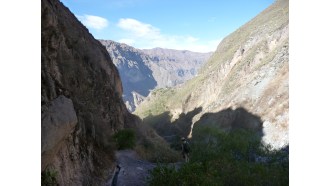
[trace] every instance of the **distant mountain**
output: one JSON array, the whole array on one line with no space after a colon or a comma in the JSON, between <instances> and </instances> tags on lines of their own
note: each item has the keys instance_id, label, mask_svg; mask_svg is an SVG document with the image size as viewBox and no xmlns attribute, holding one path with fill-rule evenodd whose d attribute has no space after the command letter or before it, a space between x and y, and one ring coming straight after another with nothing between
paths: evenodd
<instances>
[{"instance_id":1,"label":"distant mountain","mask_svg":"<svg viewBox=\"0 0 330 186\"><path fill-rule=\"evenodd\" d=\"M181 84L195 76L198 70L205 61L210 57L212 53L200 53L183 50L164 49L160 48L150 49L138 49L122 43L118 43L110 40L99 40L106 48L110 55L114 63L118 68L123 85L124 92L123 94L123 98L128 109L132 112L134 111L137 105L139 105L150 92L152 90L156 88L172 87Z\"/></svg>"},{"instance_id":2,"label":"distant mountain","mask_svg":"<svg viewBox=\"0 0 330 186\"><path fill-rule=\"evenodd\" d=\"M191 126L198 125L216 125L225 130L229 130L235 126L241 126L252 129L261 129L263 136L262 140L276 148L283 147L289 143L289 55L289 4L288 0L278 0L250 21L222 40L214 53L199 71L198 75L181 86L173 88L169 88L153 91L150 95L138 108L134 113L143 118L155 119L156 116L163 116L160 118L166 118L165 114L177 123L184 116L189 115L189 122L186 118L184 123L190 122ZM184 126L179 129L187 128L191 128ZM190 135L194 134L192 129Z\"/></svg>"}]
</instances>

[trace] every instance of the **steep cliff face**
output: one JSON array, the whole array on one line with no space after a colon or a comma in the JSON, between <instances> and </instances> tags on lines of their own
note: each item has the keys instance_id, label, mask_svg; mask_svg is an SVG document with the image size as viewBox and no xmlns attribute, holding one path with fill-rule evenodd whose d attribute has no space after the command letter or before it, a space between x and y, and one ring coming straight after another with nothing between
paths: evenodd
<instances>
[{"instance_id":1,"label":"steep cliff face","mask_svg":"<svg viewBox=\"0 0 330 186\"><path fill-rule=\"evenodd\" d=\"M177 50L157 48L140 50L125 44L119 43L109 40L99 40L106 48L119 71L123 84L124 94L123 98L127 107L130 111L134 111L140 102L155 88L172 87L185 82L195 76L198 70L206 61L211 55L211 53L200 53L188 51Z\"/></svg>"},{"instance_id":2,"label":"steep cliff face","mask_svg":"<svg viewBox=\"0 0 330 186\"><path fill-rule=\"evenodd\" d=\"M62 3L57 0L41 0L42 21L41 36L42 41L41 72L42 81L41 94L42 116L41 120L42 136L42 164L41 171L52 170L57 172L57 182L61 185L100 185L104 182L112 163L111 154L113 150L112 134L135 120L127 110L122 100L122 84L117 70L104 46L91 35L88 31Z\"/></svg>"},{"instance_id":3,"label":"steep cliff face","mask_svg":"<svg viewBox=\"0 0 330 186\"><path fill-rule=\"evenodd\" d=\"M148 95L150 90L154 89L158 85L153 75L151 70L146 62L149 59L147 55L142 54L139 50L124 44L117 43L109 40L99 40L105 46L111 57L114 63L117 67L119 71L121 78L123 82L123 87L124 91L123 98L128 109L133 111L137 105L138 101L134 98L138 97L142 99Z\"/></svg>"},{"instance_id":4,"label":"steep cliff face","mask_svg":"<svg viewBox=\"0 0 330 186\"><path fill-rule=\"evenodd\" d=\"M213 113L224 113L220 111L232 110L243 108L248 112L261 118L264 136L263 140L277 148L288 144L289 112L288 76L289 70L289 5L288 0L279 0L250 21L228 36L220 43L217 49L205 65L201 68L197 77L190 80L182 86L175 89L166 89L152 93L141 105L135 113L139 115L143 118L150 114L157 115L168 110L171 114L172 120L179 118L180 114L189 112L196 108L202 108L201 112L195 115L192 119L193 124L197 122L203 115L203 121L218 123L223 120L213 116L213 120L205 119Z\"/></svg>"}]
</instances>

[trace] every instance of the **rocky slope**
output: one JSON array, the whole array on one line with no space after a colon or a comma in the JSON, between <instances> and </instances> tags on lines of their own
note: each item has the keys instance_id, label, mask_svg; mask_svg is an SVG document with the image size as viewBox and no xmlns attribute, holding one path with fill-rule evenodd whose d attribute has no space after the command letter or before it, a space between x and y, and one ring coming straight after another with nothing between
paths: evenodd
<instances>
[{"instance_id":1,"label":"rocky slope","mask_svg":"<svg viewBox=\"0 0 330 186\"><path fill-rule=\"evenodd\" d=\"M104 46L91 35L88 31L64 5L57 0L41 0L42 21L41 30L41 49L42 53L41 60L41 104L42 108L41 113L41 159L42 165L41 169L42 173L50 172L56 174L44 174L45 176L55 175L56 180L59 185L100 185L104 184L113 164L113 146L112 133L129 125L133 125L137 120L127 110L122 100L122 84L117 70Z\"/></svg>"},{"instance_id":2,"label":"rocky slope","mask_svg":"<svg viewBox=\"0 0 330 186\"><path fill-rule=\"evenodd\" d=\"M124 88L123 98L127 107L130 111L134 111L137 105L139 105L149 93L152 90L156 88L171 87L181 84L195 76L198 70L201 66L211 55L211 53L201 53L186 51L159 48L142 50L120 43L109 40L99 40L105 46L118 69L123 83L123 90Z\"/></svg>"},{"instance_id":3,"label":"rocky slope","mask_svg":"<svg viewBox=\"0 0 330 186\"><path fill-rule=\"evenodd\" d=\"M172 122L180 120L183 116L193 112L197 108L201 112L195 113L193 117L189 117L192 125L206 123L223 126L228 130L235 124L244 120L243 125L248 128L259 126L259 120L263 134L263 141L277 148L288 145L289 141L288 133L289 129L289 39L289 4L288 0L278 0L250 21L222 40L217 49L207 62L200 70L198 75L181 86L174 88L167 88L155 91L143 102L135 112L142 118L155 118L167 112ZM245 120L246 116L249 118L259 118ZM193 137L193 130L189 132Z\"/></svg>"}]
</instances>

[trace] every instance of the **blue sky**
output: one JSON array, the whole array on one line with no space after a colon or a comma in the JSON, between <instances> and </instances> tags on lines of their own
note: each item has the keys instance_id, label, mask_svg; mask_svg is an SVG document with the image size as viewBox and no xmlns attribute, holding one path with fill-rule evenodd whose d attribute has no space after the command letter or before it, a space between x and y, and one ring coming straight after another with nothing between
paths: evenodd
<instances>
[{"instance_id":1,"label":"blue sky","mask_svg":"<svg viewBox=\"0 0 330 186\"><path fill-rule=\"evenodd\" d=\"M132 0L61 0L89 30L92 35L97 39L108 39L127 44L137 48L153 48L157 47L204 52L214 51L222 39L250 20L273 3L274 0L207 0Z\"/></svg>"}]
</instances>

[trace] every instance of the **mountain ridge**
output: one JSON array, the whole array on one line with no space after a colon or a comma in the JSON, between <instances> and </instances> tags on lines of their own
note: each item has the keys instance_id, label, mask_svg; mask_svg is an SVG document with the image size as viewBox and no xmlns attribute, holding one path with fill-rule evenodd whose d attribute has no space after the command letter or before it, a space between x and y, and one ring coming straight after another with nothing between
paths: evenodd
<instances>
[{"instance_id":1,"label":"mountain ridge","mask_svg":"<svg viewBox=\"0 0 330 186\"><path fill-rule=\"evenodd\" d=\"M150 91L156 88L171 87L181 84L195 76L200 67L212 53L203 53L193 52L186 50L180 50L159 48L159 47L152 49L138 49L123 43L119 43L111 40L99 40L107 49L110 55L119 71L121 78L123 82L124 94L123 98L128 109L129 109L132 113L142 100L149 95ZM135 99L137 97L141 98L139 100Z\"/></svg>"}]
</instances>

